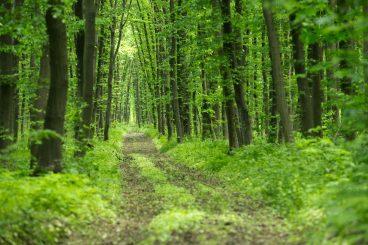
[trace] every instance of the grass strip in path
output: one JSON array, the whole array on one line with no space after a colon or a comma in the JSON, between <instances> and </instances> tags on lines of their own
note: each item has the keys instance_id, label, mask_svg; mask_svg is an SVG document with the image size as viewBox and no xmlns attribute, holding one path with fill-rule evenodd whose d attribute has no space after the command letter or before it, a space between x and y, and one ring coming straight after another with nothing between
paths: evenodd
<instances>
[{"instance_id":1,"label":"grass strip in path","mask_svg":"<svg viewBox=\"0 0 368 245\"><path fill-rule=\"evenodd\" d=\"M163 172L148 158L140 154L133 154L134 164L140 168L141 175L149 180L154 185L155 194L162 202L163 211L153 219L149 225L147 230L149 234L147 239L143 240L140 244L172 244L176 243L181 244L275 244L273 240L268 239L264 240L260 237L254 235L260 227L256 224L252 217L245 213L239 214L225 208L220 213L203 206L189 190L183 187L179 187L169 182L170 177ZM207 191L214 191L204 185L199 183L192 183L200 186L194 189L199 189L203 188ZM214 199L214 194L209 196ZM217 202L216 197L212 202Z\"/></svg>"}]
</instances>

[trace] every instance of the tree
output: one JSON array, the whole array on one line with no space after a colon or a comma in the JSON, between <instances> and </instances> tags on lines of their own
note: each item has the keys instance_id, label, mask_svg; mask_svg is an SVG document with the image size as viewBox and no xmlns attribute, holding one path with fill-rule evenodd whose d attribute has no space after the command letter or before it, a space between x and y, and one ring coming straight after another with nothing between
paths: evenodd
<instances>
[{"instance_id":1,"label":"tree","mask_svg":"<svg viewBox=\"0 0 368 245\"><path fill-rule=\"evenodd\" d=\"M270 1L263 0L263 13L267 30L268 37L269 41L271 62L272 64L272 77L275 90L277 110L280 116L282 131L285 142L293 142L293 138L292 127L285 95L284 81L283 76L283 72L281 60L281 56L280 45L278 40L277 33L274 23L273 14L270 8Z\"/></svg>"},{"instance_id":2,"label":"tree","mask_svg":"<svg viewBox=\"0 0 368 245\"><path fill-rule=\"evenodd\" d=\"M177 46L177 42L175 26L175 4L174 0L170 0L170 16L172 27L171 38L170 61L170 78L172 98L172 106L175 122L177 136L177 140L180 144L184 136L181 119L179 105L178 91L177 80L177 72L176 61L177 49L176 51Z\"/></svg>"},{"instance_id":3,"label":"tree","mask_svg":"<svg viewBox=\"0 0 368 245\"><path fill-rule=\"evenodd\" d=\"M295 13L290 15L291 27L291 32L293 44L293 53L294 61L295 73L297 77L297 83L299 91L299 103L301 122L301 130L304 136L309 135L309 130L314 127L313 116L313 109L310 91L306 72L304 44L301 39L301 23L296 22L296 17Z\"/></svg>"},{"instance_id":4,"label":"tree","mask_svg":"<svg viewBox=\"0 0 368 245\"><path fill-rule=\"evenodd\" d=\"M37 80L37 85L35 98L33 100L32 108L30 112L31 126L32 130L42 130L42 123L44 122L46 109L47 105L47 100L49 91L50 75L50 65L49 46L47 43L44 48L40 63L39 76ZM31 159L31 168L34 168L37 162L37 158L39 154L39 149L40 145L32 139L30 143Z\"/></svg>"},{"instance_id":5,"label":"tree","mask_svg":"<svg viewBox=\"0 0 368 245\"><path fill-rule=\"evenodd\" d=\"M13 139L15 118L15 106L16 90L16 78L18 62L17 63L18 59L15 53L14 48L15 41L12 37L11 33L2 33L0 37L0 43L1 47L0 52L0 113L0 150L5 148L12 143ZM6 0L0 1L0 5L3 6L5 11L1 11L1 18L8 20L13 17L12 16L13 11L14 13L12 1Z\"/></svg>"},{"instance_id":6,"label":"tree","mask_svg":"<svg viewBox=\"0 0 368 245\"><path fill-rule=\"evenodd\" d=\"M127 20L132 0L130 2L128 8L127 16L125 18L124 12L120 18L118 30L118 38L116 48L115 45L115 36L118 23L118 17L115 15L112 16L112 22L110 28L109 26L110 32L110 57L109 62L108 83L108 90L107 105L105 118L104 133L104 139L106 142L109 138L109 132L111 121L111 115L112 95L113 77L115 69L116 62L116 58L118 54L122 38L123 30ZM115 0L110 2L111 8L116 10L118 2L119 1ZM127 0L122 1L122 8L125 10L127 4Z\"/></svg>"},{"instance_id":7,"label":"tree","mask_svg":"<svg viewBox=\"0 0 368 245\"><path fill-rule=\"evenodd\" d=\"M83 134L82 141L84 141L82 147L82 154L84 153L86 145L87 140L92 137L91 132L91 127L93 112L93 90L95 82L96 72L96 10L98 7L94 0L83 0L85 16L84 42L83 61L83 100L84 104L82 112L82 127Z\"/></svg>"},{"instance_id":8,"label":"tree","mask_svg":"<svg viewBox=\"0 0 368 245\"><path fill-rule=\"evenodd\" d=\"M66 26L63 20L63 16L59 15L55 16L54 12L56 7L64 7L64 4L59 0L49 0L49 7L46 13L46 24L49 41L50 69L50 86L46 112L44 125L44 129L48 131L48 135L42 138L42 142L37 153L37 159L38 163L35 170L35 175L46 171L60 172L62 169L62 137L64 133L64 125L68 86L68 76L67 43Z\"/></svg>"},{"instance_id":9,"label":"tree","mask_svg":"<svg viewBox=\"0 0 368 245\"><path fill-rule=\"evenodd\" d=\"M230 57L232 58L231 65L232 63L232 68L235 72L234 78L234 82L235 100L237 105L240 122L241 136L238 137L240 145L246 145L251 144L252 140L252 130L251 119L249 113L248 107L245 101L244 74L243 74L245 66L245 52L244 47L242 43L243 40L241 30L237 27L234 31L235 36L233 37L236 39L233 45L234 49L233 52L235 53ZM238 15L242 17L242 4L241 0L235 0L235 8ZM237 56L237 52L239 52Z\"/></svg>"},{"instance_id":10,"label":"tree","mask_svg":"<svg viewBox=\"0 0 368 245\"><path fill-rule=\"evenodd\" d=\"M239 146L235 125L235 120L234 99L232 89L232 83L233 85L231 70L231 61L234 60L234 47L232 39L232 35L231 12L230 0L222 0L221 9L222 16L223 20L223 33L224 37L223 46L223 50L226 62L223 62L223 93L225 101L225 108L227 120L228 129L229 137L229 145L231 151L234 148L238 148Z\"/></svg>"}]
</instances>

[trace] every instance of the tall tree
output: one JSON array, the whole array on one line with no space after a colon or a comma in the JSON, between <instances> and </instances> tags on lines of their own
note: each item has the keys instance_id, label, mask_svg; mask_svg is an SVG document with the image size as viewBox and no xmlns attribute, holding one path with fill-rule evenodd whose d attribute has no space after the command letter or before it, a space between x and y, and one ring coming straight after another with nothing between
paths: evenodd
<instances>
[{"instance_id":1,"label":"tall tree","mask_svg":"<svg viewBox=\"0 0 368 245\"><path fill-rule=\"evenodd\" d=\"M363 48L364 58L364 63L365 61L364 68L364 78L366 89L366 97L368 94L368 29L366 26L366 29L364 33L363 32L364 38ZM363 0L363 13L366 23L368 20L368 1L365 1Z\"/></svg>"},{"instance_id":2,"label":"tall tree","mask_svg":"<svg viewBox=\"0 0 368 245\"><path fill-rule=\"evenodd\" d=\"M313 124L314 128L319 128L322 126L322 92L321 88L322 72L321 70L312 67L313 71L310 72L310 76L312 84L312 95L313 101L312 99L313 107ZM317 42L310 45L310 51L309 49L310 55L311 65L317 66L322 60L323 58L322 48L321 45ZM317 135L322 136L322 130L320 129L317 131Z\"/></svg>"},{"instance_id":3,"label":"tall tree","mask_svg":"<svg viewBox=\"0 0 368 245\"><path fill-rule=\"evenodd\" d=\"M109 138L109 132L111 121L112 94L113 84L113 79L115 68L116 63L116 58L118 54L121 43L123 32L123 30L129 15L129 11L131 4L132 0L130 0L128 8L126 10L127 4L127 0L123 0L122 7L125 10L120 18L119 25L118 24L119 17L114 14L112 17L112 23L110 27L109 26L110 32L110 57L109 62L108 83L108 87L107 106L105 116L104 135L104 139L106 142ZM110 1L111 8L115 10L118 6L118 2L118 0ZM115 48L115 43L116 31L118 25L118 35L117 44ZM125 11L127 11L125 18Z\"/></svg>"},{"instance_id":4,"label":"tall tree","mask_svg":"<svg viewBox=\"0 0 368 245\"><path fill-rule=\"evenodd\" d=\"M0 150L5 148L11 144L13 138L14 130L15 111L16 85L16 76L17 72L18 60L14 50L14 40L10 33L5 32L0 35L0 106ZM9 20L14 17L12 15L14 10L12 1L6 0L1 0L0 5L5 9L0 12L1 18L5 20Z\"/></svg>"},{"instance_id":5,"label":"tall tree","mask_svg":"<svg viewBox=\"0 0 368 245\"><path fill-rule=\"evenodd\" d=\"M77 86L76 95L77 97L78 111L81 106L81 102L83 101L83 74L84 63L83 65L84 57L84 40L85 42L84 30L80 23L79 28L74 37L76 57L77 64L76 69ZM83 0L77 0L74 6L74 13L78 22L82 23L84 19L83 12ZM80 116L78 113L75 123L75 137L78 141L81 140L81 123Z\"/></svg>"},{"instance_id":6,"label":"tall tree","mask_svg":"<svg viewBox=\"0 0 368 245\"><path fill-rule=\"evenodd\" d=\"M231 64L232 64L232 68L235 72L234 77L234 82L235 99L238 111L240 122L241 135L238 137L240 145L246 145L251 144L252 140L252 130L251 119L249 113L248 107L245 101L245 92L244 83L245 85L244 76L245 67L246 59L246 54L244 49L242 33L239 27L235 26L234 31L234 38L235 38L233 46L234 49L233 52ZM240 17L243 15L242 0L235 0L235 7L237 15Z\"/></svg>"},{"instance_id":7,"label":"tall tree","mask_svg":"<svg viewBox=\"0 0 368 245\"><path fill-rule=\"evenodd\" d=\"M281 125L283 136L285 142L293 142L294 138L293 137L292 126L289 114L288 107L285 94L285 89L283 75L283 71L281 59L281 53L280 46L275 26L273 17L273 13L271 10L271 1L267 0L263 0L262 4L264 18L267 29L267 31L270 49L270 53L272 68L272 74L273 82L275 90L277 110L280 116Z\"/></svg>"},{"instance_id":8,"label":"tall tree","mask_svg":"<svg viewBox=\"0 0 368 245\"><path fill-rule=\"evenodd\" d=\"M181 142L184 136L181 119L179 105L178 92L177 79L177 75L176 56L177 52L176 47L177 49L177 42L175 22L176 18L175 13L175 2L174 0L170 0L170 16L172 27L171 38L170 61L170 79L172 98L172 106L174 117L176 129L177 137L177 142Z\"/></svg>"},{"instance_id":9,"label":"tall tree","mask_svg":"<svg viewBox=\"0 0 368 245\"><path fill-rule=\"evenodd\" d=\"M46 12L46 26L49 39L50 71L50 86L46 112L44 125L44 129L50 131L50 135L43 137L37 156L38 163L34 172L37 174L47 171L60 172L62 169L62 140L61 138L64 133L64 120L66 108L68 85L68 67L67 44L66 26L61 15L55 15L56 8L64 7L64 3L60 0L49 0L48 2L49 6Z\"/></svg>"},{"instance_id":10,"label":"tall tree","mask_svg":"<svg viewBox=\"0 0 368 245\"><path fill-rule=\"evenodd\" d=\"M95 82L96 72L96 15L97 3L93 0L83 0L85 20L85 27L84 31L85 37L84 44L83 71L83 102L84 102L82 114L82 127L83 137L82 137L84 141L92 137L91 132L91 127L93 112L93 90ZM85 143L82 147L82 152L86 151L85 150Z\"/></svg>"},{"instance_id":11,"label":"tall tree","mask_svg":"<svg viewBox=\"0 0 368 245\"><path fill-rule=\"evenodd\" d=\"M339 48L341 52L341 55L340 68L343 72L343 76L340 83L342 92L348 95L352 95L353 93L353 89L352 78L351 74L352 70L351 62L349 62L348 55L352 50L353 44L353 42L349 36L345 34L343 39L339 43ZM337 1L337 6L339 18L342 23L346 23L347 21L347 17L352 9L352 7L351 7L353 3L349 0L339 0L341 1Z\"/></svg>"},{"instance_id":12,"label":"tall tree","mask_svg":"<svg viewBox=\"0 0 368 245\"><path fill-rule=\"evenodd\" d=\"M191 124L190 101L191 98L189 88L190 83L188 79L187 56L185 48L188 42L187 39L187 33L185 27L185 25L181 24L178 29L177 55L177 75L179 94L180 108L180 112L183 130L183 134L187 136L191 136ZM178 6L179 20L182 24L186 19L187 15L186 6L184 5L182 0L178 0Z\"/></svg>"},{"instance_id":13,"label":"tall tree","mask_svg":"<svg viewBox=\"0 0 368 245\"><path fill-rule=\"evenodd\" d=\"M235 120L234 99L232 87L233 85L231 69L232 68L231 61L234 60L234 46L232 38L233 33L231 19L231 0L222 0L221 9L222 16L223 20L223 51L225 58L226 62L222 62L223 70L222 69L223 77L223 93L225 101L225 108L227 119L228 130L229 138L229 144L230 150L234 149L239 147L235 124Z\"/></svg>"},{"instance_id":14,"label":"tall tree","mask_svg":"<svg viewBox=\"0 0 368 245\"><path fill-rule=\"evenodd\" d=\"M49 46L45 44L43 53L41 58L39 76L37 82L37 87L35 95L30 113L31 125L31 130L38 130L42 129L42 124L45 118L45 113L47 105L47 101L49 89L50 77L50 67ZM30 143L31 157L31 168L35 167L36 162L40 145L32 139Z\"/></svg>"},{"instance_id":15,"label":"tall tree","mask_svg":"<svg viewBox=\"0 0 368 245\"><path fill-rule=\"evenodd\" d=\"M305 53L304 44L301 39L301 30L302 24L296 21L296 16L294 12L290 17L291 25L291 33L293 45L293 53L295 73L297 77L297 82L299 93L299 105L301 121L301 130L304 136L307 136L310 129L312 129L314 125L313 118L313 110L311 96L306 72L305 57Z\"/></svg>"}]
</instances>

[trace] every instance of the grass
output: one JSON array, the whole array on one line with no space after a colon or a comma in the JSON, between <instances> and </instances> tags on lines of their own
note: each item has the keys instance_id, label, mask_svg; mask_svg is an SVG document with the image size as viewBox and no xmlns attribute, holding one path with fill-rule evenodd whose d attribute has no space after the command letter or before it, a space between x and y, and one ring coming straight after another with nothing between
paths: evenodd
<instances>
[{"instance_id":1,"label":"grass","mask_svg":"<svg viewBox=\"0 0 368 245\"><path fill-rule=\"evenodd\" d=\"M171 172L164 172L153 164L152 159L140 154L133 154L133 163L139 168L140 174L152 183L155 191L154 193L161 202L161 212L155 216L148 226L148 237L139 244L186 243L196 242L208 244L218 244L218 240L231 243L236 243L236 241L251 241L259 231L260 227L267 224L260 220L258 216L250 216L247 212L240 213L232 211L228 204L217 201L222 200L221 193L209 186L205 186L199 182L191 182L191 190L178 186L180 183L170 177ZM210 198L210 202L217 202L213 210L210 206L204 205L202 195L205 195L207 199ZM217 204L224 204L223 209L219 210ZM279 229L271 225L272 229Z\"/></svg>"},{"instance_id":2,"label":"grass","mask_svg":"<svg viewBox=\"0 0 368 245\"><path fill-rule=\"evenodd\" d=\"M155 138L156 145L163 151L179 162L211 175L215 175L226 183L227 187L245 194L255 200L259 200L287 219L298 235L292 238L296 243L301 241L311 244L360 244L368 242L368 205L361 205L368 202L367 145L367 136L360 137L353 143L337 145L325 138L321 139L298 139L296 143L291 145L281 145L258 142L235 151L235 155L228 155L227 142L219 140L215 141L209 140L190 139L180 144L157 135L152 128L142 130L147 134Z\"/></svg>"}]
</instances>

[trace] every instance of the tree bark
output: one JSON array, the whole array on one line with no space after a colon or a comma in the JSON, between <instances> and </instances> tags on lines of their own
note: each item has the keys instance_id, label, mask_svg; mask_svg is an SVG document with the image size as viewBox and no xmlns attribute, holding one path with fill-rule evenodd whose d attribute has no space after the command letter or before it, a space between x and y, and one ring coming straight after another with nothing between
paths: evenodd
<instances>
[{"instance_id":1,"label":"tree bark","mask_svg":"<svg viewBox=\"0 0 368 245\"><path fill-rule=\"evenodd\" d=\"M241 137L238 137L239 141L239 145L247 145L251 144L252 140L252 129L251 120L246 102L245 101L245 93L244 84L245 84L243 72L244 72L245 64L246 63L245 58L246 53L244 49L242 44L243 40L240 28L236 27L235 26L234 31L236 41L235 41L233 53L232 58L232 68L235 72L235 78L233 83L235 94L235 100L237 105L240 123ZM242 4L241 0L235 0L235 8L238 15L242 16ZM235 54L238 53L238 55Z\"/></svg>"},{"instance_id":2,"label":"tree bark","mask_svg":"<svg viewBox=\"0 0 368 245\"><path fill-rule=\"evenodd\" d=\"M340 40L339 46L340 52L341 50L342 55L340 63L340 68L346 75L343 76L340 83L342 92L347 95L352 95L353 93L352 77L346 74L351 73L352 73L352 69L351 65L346 57L347 53L353 50L353 41L349 38L345 37L345 39L341 41ZM351 10L351 2L348 0L339 0L337 5L338 13L340 19L343 23L346 22L345 17Z\"/></svg>"},{"instance_id":3,"label":"tree bark","mask_svg":"<svg viewBox=\"0 0 368 245\"><path fill-rule=\"evenodd\" d=\"M49 0L50 7L47 9L46 16L46 26L49 39L50 55L50 87L45 118L44 129L58 134L58 136L52 135L43 138L37 155L38 164L35 170L35 174L37 174L48 171L59 172L62 170L62 140L61 138L64 132L64 120L66 108L68 85L67 38L65 22L63 24L62 16L54 18L54 7L59 6L64 4L59 0Z\"/></svg>"},{"instance_id":4,"label":"tree bark","mask_svg":"<svg viewBox=\"0 0 368 245\"><path fill-rule=\"evenodd\" d=\"M183 47L185 47L187 43L187 35L185 27L181 26L178 31L177 56L177 63L178 67L177 71L178 85L180 96L179 95L180 103L180 112L184 136L191 136L191 116L190 109L191 95L189 89L189 85L187 65L186 53ZM182 21L186 18L187 14L182 0L178 0L179 13L179 17Z\"/></svg>"},{"instance_id":5,"label":"tree bark","mask_svg":"<svg viewBox=\"0 0 368 245\"><path fill-rule=\"evenodd\" d=\"M266 25L270 48L270 53L272 68L272 75L273 81L275 88L277 109L279 114L280 114L280 118L283 135L285 142L293 142L294 138L293 137L292 126L289 114L288 107L285 94L285 90L283 76L283 72L281 60L281 53L280 46L275 27L273 17L273 13L267 5L267 0L263 0L263 13Z\"/></svg>"},{"instance_id":6,"label":"tree bark","mask_svg":"<svg viewBox=\"0 0 368 245\"><path fill-rule=\"evenodd\" d=\"M82 131L83 133L81 151L82 155L84 155L88 141L88 139L92 138L91 131L91 127L93 112L93 90L95 82L96 76L96 22L96 5L95 0L83 0L85 20L85 26L84 33L85 37L84 44L83 71L83 101L84 103L82 113Z\"/></svg>"},{"instance_id":7,"label":"tree bark","mask_svg":"<svg viewBox=\"0 0 368 245\"><path fill-rule=\"evenodd\" d=\"M104 135L104 139L106 142L109 138L109 131L111 123L111 117L112 97L113 81L115 66L116 59L120 46L122 38L122 34L124 27L126 23L126 19L124 22L124 14L123 14L120 21L119 28L116 50L115 47L115 35L117 24L117 20L116 16L112 16L112 23L110 27L110 54L108 80L108 91L106 111L105 116ZM111 0L110 2L112 6L110 7L116 8L117 4L117 0L115 0L114 3ZM123 1L123 7L125 9L127 1ZM127 16L129 15L129 11L131 4L131 0L128 11Z\"/></svg>"},{"instance_id":8,"label":"tree bark","mask_svg":"<svg viewBox=\"0 0 368 245\"><path fill-rule=\"evenodd\" d=\"M309 90L308 80L306 76L305 61L305 56L304 45L300 37L301 27L301 23L295 23L295 14L290 15L291 27L291 33L293 45L293 53L295 73L297 77L297 82L299 93L299 104L301 120L301 131L304 136L309 136L309 130L313 128L314 123L313 118L313 110L310 89Z\"/></svg>"},{"instance_id":9,"label":"tree bark","mask_svg":"<svg viewBox=\"0 0 368 245\"><path fill-rule=\"evenodd\" d=\"M221 8L221 12L223 20L223 52L226 59L226 64L222 63L223 81L223 93L225 101L225 108L227 119L229 138L229 143L230 151L235 148L239 147L236 130L235 124L235 120L234 101L232 88L233 84L231 70L231 63L234 58L234 45L232 39L232 30L230 6L231 0L222 0Z\"/></svg>"},{"instance_id":10,"label":"tree bark","mask_svg":"<svg viewBox=\"0 0 368 245\"><path fill-rule=\"evenodd\" d=\"M184 136L181 122L181 118L180 114L178 94L177 79L176 55L176 47L177 43L175 27L174 26L171 35L171 39L170 62L170 78L172 98L172 106L174 117L176 129L177 136L177 140L179 143L183 141L182 140ZM170 0L170 14L171 24L174 25L175 23L175 4L174 0Z\"/></svg>"},{"instance_id":11,"label":"tree bark","mask_svg":"<svg viewBox=\"0 0 368 245\"><path fill-rule=\"evenodd\" d=\"M315 71L311 72L310 76L312 83L312 93L313 115L313 127L315 128L319 128L319 129L315 134L315 135L322 136L322 131L320 127L322 127L322 95L321 84L322 76L321 71ZM310 53L311 65L317 65L321 62L323 58L322 49L321 45L319 43L315 43L310 45Z\"/></svg>"},{"instance_id":12,"label":"tree bark","mask_svg":"<svg viewBox=\"0 0 368 245\"><path fill-rule=\"evenodd\" d=\"M0 116L0 150L4 149L11 144L14 132L15 106L16 86L16 82L14 78L17 71L17 59L16 55L12 52L10 47L14 45L14 41L9 33L5 33L0 36L0 47L5 47L8 49L1 49L0 54ZM11 1L5 0L1 0L0 5L4 7L5 11L0 12L3 16L0 17L6 17L5 15L12 12L13 7Z\"/></svg>"},{"instance_id":13,"label":"tree bark","mask_svg":"<svg viewBox=\"0 0 368 245\"><path fill-rule=\"evenodd\" d=\"M366 26L366 30L364 33L363 48L364 62L365 62L363 66L364 68L364 72L365 90L365 95L368 96L368 29ZM363 1L363 13L366 23L368 20L368 1Z\"/></svg>"},{"instance_id":14,"label":"tree bark","mask_svg":"<svg viewBox=\"0 0 368 245\"><path fill-rule=\"evenodd\" d=\"M31 111L30 109L31 130L38 130L42 129L42 124L45 118L45 113L47 105L47 101L49 89L50 77L50 67L49 46L45 45L42 57L41 58L39 76L37 83L37 88L35 97L33 101ZM33 169L35 166L38 154L39 147L40 145L36 143L38 142L30 141L31 161L31 168Z\"/></svg>"},{"instance_id":15,"label":"tree bark","mask_svg":"<svg viewBox=\"0 0 368 245\"><path fill-rule=\"evenodd\" d=\"M76 94L77 98L77 102L78 111L81 106L81 103L83 99L83 70L84 66L83 62L84 58L84 42L85 38L84 34L84 30L82 28L77 31L77 32L74 38L75 44L75 48L77 65L76 69L77 87ZM83 0L78 0L74 5L74 13L78 21L83 21ZM80 115L78 114L78 118L77 116L74 127L75 134L75 138L78 142L81 138L81 124Z\"/></svg>"}]
</instances>

